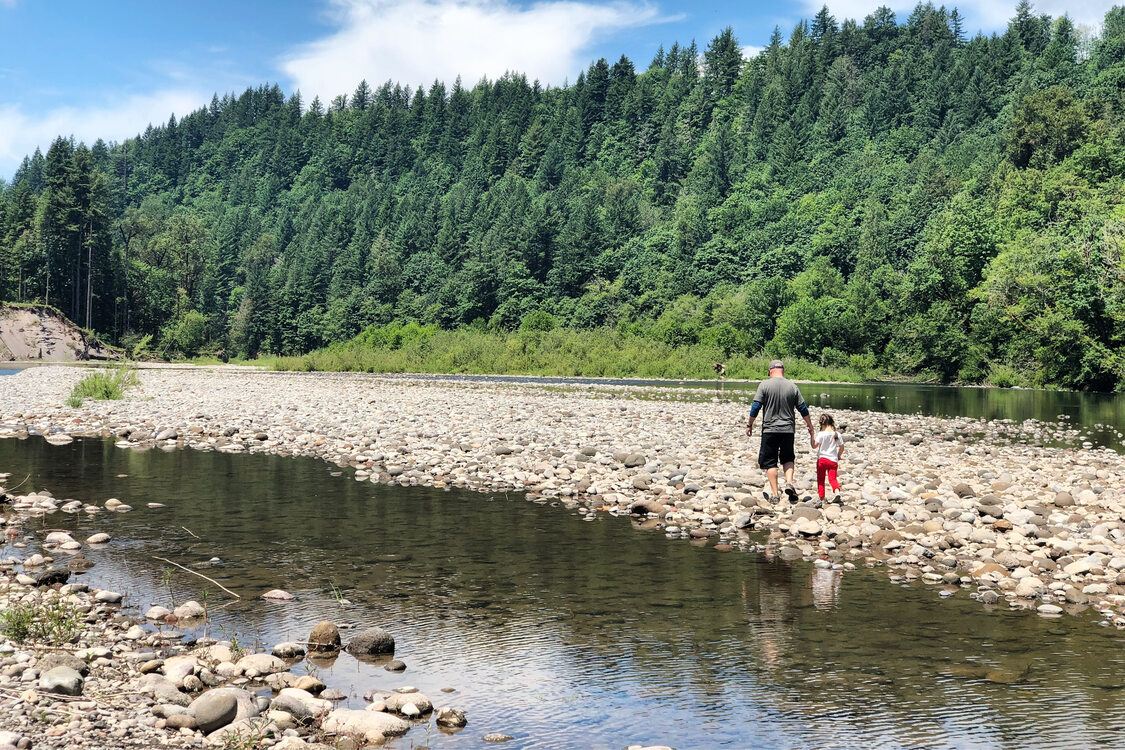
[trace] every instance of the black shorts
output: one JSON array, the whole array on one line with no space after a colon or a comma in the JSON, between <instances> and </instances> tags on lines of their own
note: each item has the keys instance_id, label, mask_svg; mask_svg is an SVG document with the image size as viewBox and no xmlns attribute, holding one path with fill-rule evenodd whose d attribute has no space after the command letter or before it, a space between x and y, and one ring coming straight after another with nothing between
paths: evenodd
<instances>
[{"instance_id":1,"label":"black shorts","mask_svg":"<svg viewBox=\"0 0 1125 750\"><path fill-rule=\"evenodd\" d=\"M794 433L762 433L758 460L760 468L764 470L776 467L780 464L790 463L795 460L794 443Z\"/></svg>"}]
</instances>

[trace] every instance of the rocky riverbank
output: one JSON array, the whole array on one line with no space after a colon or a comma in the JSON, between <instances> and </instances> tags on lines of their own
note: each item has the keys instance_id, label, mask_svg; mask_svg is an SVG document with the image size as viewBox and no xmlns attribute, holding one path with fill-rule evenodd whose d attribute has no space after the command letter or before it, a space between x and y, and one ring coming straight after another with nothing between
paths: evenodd
<instances>
[{"instance_id":1,"label":"rocky riverbank","mask_svg":"<svg viewBox=\"0 0 1125 750\"><path fill-rule=\"evenodd\" d=\"M276 643L269 653L248 653L235 642L208 638L209 614L205 606L191 600L171 610L155 605L142 616L123 605L123 595L69 580L81 548L103 546L110 541L107 534L94 534L82 542L57 529L35 544L43 550L26 557L0 558L0 715L5 716L0 733L0 750L85 747L94 748L214 747L246 749L272 747L281 750L357 748L407 734L413 727L433 724L442 731L457 732L468 723L464 712L454 707L435 707L429 698L409 687L367 693L364 711L337 707L347 694L330 688L312 674L300 676L290 671L308 658L310 664L334 659L343 647L339 629L330 621L317 624L304 642ZM25 495L0 494L9 511L0 518L7 541L17 550L27 549L27 519L103 510L99 506L60 502L42 491ZM379 627L352 635L345 649L358 659L376 662L391 670L404 668L394 657L394 636ZM262 597L283 597L285 592L269 592ZM124 512L120 503L110 511ZM11 477L0 473L0 484Z\"/></svg>"},{"instance_id":2,"label":"rocky riverbank","mask_svg":"<svg viewBox=\"0 0 1125 750\"><path fill-rule=\"evenodd\" d=\"M592 518L600 512L635 514L641 526L723 548L765 546L788 558L806 558L826 566L885 565L895 580L922 579L949 595L962 588L989 606L1035 607L1046 616L1095 608L1105 623L1125 627L1125 459L1113 451L1047 447L1035 443L1075 437L1065 424L932 418L913 415L834 411L838 423L848 423L848 448L842 468L843 505L818 506L811 454L798 453L798 483L804 502L773 505L762 499L762 476L755 463L757 440L744 437L745 405L731 402L675 400L651 389L436 382L349 374L289 374L216 369L141 371L141 385L120 402L90 402L76 410L62 404L81 372L67 368L40 368L5 378L0 396L0 434L20 436L37 433L59 442L76 435L114 437L123 449L175 448L314 456L353 469L356 480L466 488L484 492L517 491L562 503Z\"/></svg>"}]
</instances>

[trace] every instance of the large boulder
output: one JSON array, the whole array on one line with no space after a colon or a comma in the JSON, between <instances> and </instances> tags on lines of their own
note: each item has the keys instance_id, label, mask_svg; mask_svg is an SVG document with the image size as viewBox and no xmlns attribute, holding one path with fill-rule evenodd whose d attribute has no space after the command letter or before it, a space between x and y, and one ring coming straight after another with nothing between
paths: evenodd
<instances>
[{"instance_id":1,"label":"large boulder","mask_svg":"<svg viewBox=\"0 0 1125 750\"><path fill-rule=\"evenodd\" d=\"M354 655L381 655L394 653L395 643L393 636L383 628L373 627L360 632L349 642L347 650Z\"/></svg>"},{"instance_id":2,"label":"large boulder","mask_svg":"<svg viewBox=\"0 0 1125 750\"><path fill-rule=\"evenodd\" d=\"M178 687L182 687L187 677L196 673L203 667L195 656L187 655L177 655L168 657L164 662L163 667L164 675L174 684Z\"/></svg>"},{"instance_id":3,"label":"large boulder","mask_svg":"<svg viewBox=\"0 0 1125 750\"><path fill-rule=\"evenodd\" d=\"M40 675L39 682L39 688L42 692L72 696L81 695L84 682L82 675L78 671L67 666L57 666Z\"/></svg>"},{"instance_id":4,"label":"large boulder","mask_svg":"<svg viewBox=\"0 0 1125 750\"><path fill-rule=\"evenodd\" d=\"M87 662L70 653L60 651L46 654L38 658L36 662L36 667L41 673L45 673L58 666L66 666L74 670L84 677L88 674L89 666Z\"/></svg>"},{"instance_id":5,"label":"large boulder","mask_svg":"<svg viewBox=\"0 0 1125 750\"><path fill-rule=\"evenodd\" d=\"M271 709L284 711L290 714L299 721L310 720L319 715L328 713L333 708L330 701L317 698L304 690L293 687L288 687L282 689L272 702Z\"/></svg>"},{"instance_id":6,"label":"large boulder","mask_svg":"<svg viewBox=\"0 0 1125 750\"><path fill-rule=\"evenodd\" d=\"M252 678L259 677L287 670L289 666L279 658L269 654L253 654L244 657L237 662L236 667L246 676Z\"/></svg>"},{"instance_id":7,"label":"large boulder","mask_svg":"<svg viewBox=\"0 0 1125 750\"><path fill-rule=\"evenodd\" d=\"M172 681L160 674L151 673L142 676L137 683L137 691L143 694L151 695L158 703L170 703L182 706L190 705L191 700L186 694L182 693Z\"/></svg>"},{"instance_id":8,"label":"large boulder","mask_svg":"<svg viewBox=\"0 0 1125 750\"><path fill-rule=\"evenodd\" d=\"M228 695L234 698L237 704L237 712L234 721L238 721L256 717L260 714L255 694L245 689L233 687L219 687L211 690L205 694L224 695Z\"/></svg>"},{"instance_id":9,"label":"large boulder","mask_svg":"<svg viewBox=\"0 0 1125 750\"><path fill-rule=\"evenodd\" d=\"M329 621L321 621L314 626L308 638L308 646L311 651L335 651L341 649L341 639L339 630L336 625Z\"/></svg>"},{"instance_id":10,"label":"large boulder","mask_svg":"<svg viewBox=\"0 0 1125 750\"><path fill-rule=\"evenodd\" d=\"M328 714L322 724L324 731L331 734L361 734L368 743L380 743L387 738L404 735L411 727L410 723L398 717L385 713L361 710L337 709Z\"/></svg>"},{"instance_id":11,"label":"large boulder","mask_svg":"<svg viewBox=\"0 0 1125 750\"><path fill-rule=\"evenodd\" d=\"M203 693L190 704L189 708L195 717L199 729L205 733L210 733L235 721L238 713L238 702L234 695L223 691L216 690Z\"/></svg>"}]
</instances>

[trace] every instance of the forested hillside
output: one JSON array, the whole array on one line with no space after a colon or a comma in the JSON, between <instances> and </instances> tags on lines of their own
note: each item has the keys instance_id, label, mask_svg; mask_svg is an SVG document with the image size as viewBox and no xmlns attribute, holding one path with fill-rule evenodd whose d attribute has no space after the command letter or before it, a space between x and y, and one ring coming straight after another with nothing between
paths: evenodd
<instances>
[{"instance_id":1,"label":"forested hillside","mask_svg":"<svg viewBox=\"0 0 1125 750\"><path fill-rule=\"evenodd\" d=\"M45 301L126 347L151 334L153 347L169 353L292 354L351 339L368 327L404 322L499 331L557 326L714 347L719 355L773 353L947 381L1044 384L1109 389L1125 384L1125 136L1125 8L1111 9L1099 37L1086 38L1065 18L1039 16L1024 2L1003 35L965 37L958 12L921 5L904 20L881 8L861 21L838 21L825 9L748 60L730 29L699 50L694 44L657 50L651 62L597 60L568 86L547 88L516 73L471 85L451 81L413 90L389 82L323 102L267 86L214 98L210 105L122 143L85 146L62 138L26 159L9 185L0 185L0 300Z\"/></svg>"}]
</instances>

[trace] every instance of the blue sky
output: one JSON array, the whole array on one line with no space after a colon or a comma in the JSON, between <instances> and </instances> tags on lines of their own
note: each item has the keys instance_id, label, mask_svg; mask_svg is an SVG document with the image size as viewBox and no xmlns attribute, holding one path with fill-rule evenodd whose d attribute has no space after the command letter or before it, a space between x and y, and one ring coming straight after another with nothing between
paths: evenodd
<instances>
[{"instance_id":1,"label":"blue sky","mask_svg":"<svg viewBox=\"0 0 1125 750\"><path fill-rule=\"evenodd\" d=\"M414 84L461 75L467 83L514 68L553 85L572 79L593 59L628 54L642 70L659 44L696 39L701 46L728 24L748 51L765 44L775 24L787 33L799 19L811 16L823 0L744 0L740 2L653 0L549 0L533 3L502 0L199 0L188 3L118 0L112 4L75 0L0 0L0 177L10 177L22 156L62 133L90 142L99 137L116 141L206 103L213 92L237 91L265 82L278 82L287 93L299 88L307 101L315 93L326 99L352 90L361 77L376 85L388 78ZM974 0L959 4L969 30L1002 31L1016 0ZM1041 0L1036 9L1054 16L1064 12L1093 30L1112 2ZM840 0L827 3L838 19L864 17L879 1ZM885 2L904 17L914 1Z\"/></svg>"}]
</instances>

